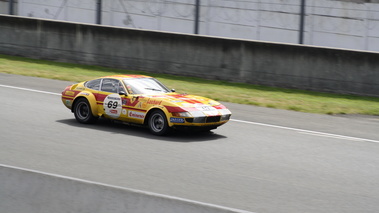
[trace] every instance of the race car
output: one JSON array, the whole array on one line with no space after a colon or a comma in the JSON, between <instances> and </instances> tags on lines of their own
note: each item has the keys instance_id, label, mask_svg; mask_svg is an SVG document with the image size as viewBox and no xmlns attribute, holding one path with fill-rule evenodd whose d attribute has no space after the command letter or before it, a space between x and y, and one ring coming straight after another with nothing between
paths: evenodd
<instances>
[{"instance_id":1,"label":"race car","mask_svg":"<svg viewBox=\"0 0 379 213\"><path fill-rule=\"evenodd\" d=\"M169 90L166 86L153 77L142 75L114 75L112 76L107 76L67 86L62 93L62 101L65 106L73 112L77 121L84 124L95 123L99 117L102 117L132 124L136 124L148 127L151 133L155 135L166 135L170 130L182 128L189 129L198 129L208 131L216 128L228 122L231 116L231 112L223 105L218 102L204 97L177 93L173 90Z\"/></svg>"}]
</instances>

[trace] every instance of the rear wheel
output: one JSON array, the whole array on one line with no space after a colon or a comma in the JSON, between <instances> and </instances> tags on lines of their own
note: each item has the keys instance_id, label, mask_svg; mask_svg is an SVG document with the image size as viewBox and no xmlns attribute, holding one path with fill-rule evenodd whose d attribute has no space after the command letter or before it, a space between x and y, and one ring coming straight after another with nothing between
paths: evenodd
<instances>
[{"instance_id":1,"label":"rear wheel","mask_svg":"<svg viewBox=\"0 0 379 213\"><path fill-rule=\"evenodd\" d=\"M87 99L83 98L81 98L75 103L74 108L74 114L77 121L81 123L87 124L94 123L97 121L98 117L93 116L90 105Z\"/></svg>"},{"instance_id":2,"label":"rear wheel","mask_svg":"<svg viewBox=\"0 0 379 213\"><path fill-rule=\"evenodd\" d=\"M166 117L164 113L163 112L159 110L154 110L150 115L148 119L148 126L150 130L151 133L155 135L164 135L168 133L170 129L169 125L168 127L168 122Z\"/></svg>"}]
</instances>

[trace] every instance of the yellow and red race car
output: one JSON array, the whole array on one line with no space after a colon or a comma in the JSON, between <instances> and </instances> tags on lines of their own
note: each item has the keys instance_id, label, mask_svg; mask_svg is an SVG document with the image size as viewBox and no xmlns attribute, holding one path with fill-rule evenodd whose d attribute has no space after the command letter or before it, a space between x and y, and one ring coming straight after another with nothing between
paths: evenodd
<instances>
[{"instance_id":1,"label":"yellow and red race car","mask_svg":"<svg viewBox=\"0 0 379 213\"><path fill-rule=\"evenodd\" d=\"M210 130L227 123L231 116L231 112L223 105L213 100L203 97L177 93L172 90L170 90L156 79L148 76L140 75L113 75L99 78L79 83L66 87L62 94L62 98L63 104L73 112L77 121L81 123L94 123L100 117L117 120L129 123L145 125L149 128L151 133L155 135L163 135L167 133L172 129L185 128L197 128L205 130Z\"/></svg>"}]
</instances>

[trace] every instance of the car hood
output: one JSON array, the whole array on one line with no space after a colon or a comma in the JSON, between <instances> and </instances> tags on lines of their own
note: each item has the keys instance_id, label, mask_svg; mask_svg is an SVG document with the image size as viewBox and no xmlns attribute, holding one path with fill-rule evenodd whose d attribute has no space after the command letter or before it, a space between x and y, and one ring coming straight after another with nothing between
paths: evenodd
<instances>
[{"instance_id":1,"label":"car hood","mask_svg":"<svg viewBox=\"0 0 379 213\"><path fill-rule=\"evenodd\" d=\"M177 106L186 107L193 107L201 105L213 106L220 105L220 103L211 99L200 96L190 95L186 94L172 93L168 93L170 94L158 95L154 95L149 97L151 98L163 100L167 103L170 103Z\"/></svg>"},{"instance_id":2,"label":"car hood","mask_svg":"<svg viewBox=\"0 0 379 213\"><path fill-rule=\"evenodd\" d=\"M155 95L150 97L150 100L162 101L161 104L170 112L184 112L186 111L198 116L203 115L213 116L218 115L231 114L229 110L224 106L218 102L211 99L200 96L190 95L186 94L172 93L162 95ZM195 112L203 112L199 114Z\"/></svg>"}]
</instances>

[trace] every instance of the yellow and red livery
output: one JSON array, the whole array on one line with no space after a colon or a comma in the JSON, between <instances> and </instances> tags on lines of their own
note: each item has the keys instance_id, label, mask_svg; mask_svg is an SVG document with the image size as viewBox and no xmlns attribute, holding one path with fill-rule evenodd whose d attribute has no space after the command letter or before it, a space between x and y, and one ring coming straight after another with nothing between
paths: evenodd
<instances>
[{"instance_id":1,"label":"yellow and red livery","mask_svg":"<svg viewBox=\"0 0 379 213\"><path fill-rule=\"evenodd\" d=\"M83 123L94 123L100 117L117 120L129 123L139 124L148 126L151 132L156 135L165 135L170 129L181 128L198 128L206 130L214 129L221 125L225 124L230 119L231 113L225 106L213 100L204 97L177 93L172 90L170 90L156 79L145 75L115 75L97 78L92 80L79 83L66 87L62 93L62 103L73 112L78 122Z\"/></svg>"}]
</instances>

